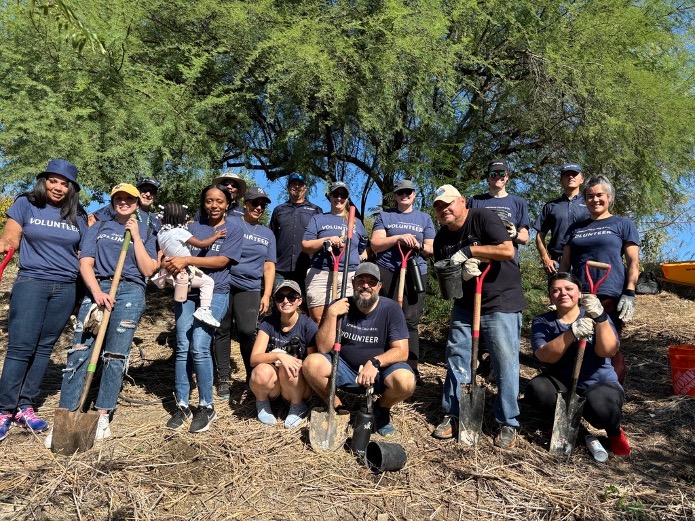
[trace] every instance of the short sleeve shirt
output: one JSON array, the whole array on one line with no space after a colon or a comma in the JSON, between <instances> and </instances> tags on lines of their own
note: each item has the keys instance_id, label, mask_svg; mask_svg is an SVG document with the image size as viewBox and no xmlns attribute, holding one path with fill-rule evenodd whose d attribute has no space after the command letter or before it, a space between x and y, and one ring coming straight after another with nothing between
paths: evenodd
<instances>
[{"instance_id":1,"label":"short sleeve shirt","mask_svg":"<svg viewBox=\"0 0 695 521\"><path fill-rule=\"evenodd\" d=\"M484 245L497 245L510 240L509 235L501 220L490 210L482 208L469 210L468 216L459 230L453 231L444 226L438 232L434 241L434 256L436 261L448 258L465 246ZM484 280L482 290L482 313L496 312L511 313L522 311L527 305L523 293L519 266L512 260L506 261L493 261L490 270ZM475 292L475 279L463 282L463 297L454 302L472 312Z\"/></svg>"},{"instance_id":2,"label":"short sleeve shirt","mask_svg":"<svg viewBox=\"0 0 695 521\"><path fill-rule=\"evenodd\" d=\"M94 258L94 273L98 279L113 277L118 263L126 232L125 225L113 220L98 223L89 228L82 242L80 258ZM128 248L122 273L122 279L145 286L147 280L137 267L133 243ZM138 228L140 236L144 244L148 256L153 259L157 258L156 238L146 225L139 224Z\"/></svg>"},{"instance_id":3,"label":"short sleeve shirt","mask_svg":"<svg viewBox=\"0 0 695 521\"><path fill-rule=\"evenodd\" d=\"M563 238L569 226L576 222L588 219L590 215L586 207L585 199L579 194L570 199L564 195L545 204L542 209L541 213L536 220L533 226L536 231L545 234L550 232L551 236L547 248L552 257L556 259L562 255L563 251Z\"/></svg>"},{"instance_id":4,"label":"short sleeve shirt","mask_svg":"<svg viewBox=\"0 0 695 521\"><path fill-rule=\"evenodd\" d=\"M320 207L308 201L300 203L293 203L289 201L277 206L273 211L269 226L276 239L277 261L276 270L286 272L295 270L300 258L304 257L304 267L308 266L309 257L302 250L301 242L306 228L312 216L323 213Z\"/></svg>"},{"instance_id":5,"label":"short sleeve shirt","mask_svg":"<svg viewBox=\"0 0 695 521\"><path fill-rule=\"evenodd\" d=\"M162 224L160 218L153 212L146 211L141 208L137 211L139 212L140 222L145 223L152 228L154 234L157 234L161 228ZM110 204L99 209L93 213L97 220L104 221L113 220L115 216L115 212Z\"/></svg>"},{"instance_id":6,"label":"short sleeve shirt","mask_svg":"<svg viewBox=\"0 0 695 521\"><path fill-rule=\"evenodd\" d=\"M190 256L191 254L187 241L193 236L185 227L163 228L157 236L157 240L159 247L163 252L165 257L184 256Z\"/></svg>"},{"instance_id":7,"label":"short sleeve shirt","mask_svg":"<svg viewBox=\"0 0 695 521\"><path fill-rule=\"evenodd\" d=\"M500 219L508 221L514 224L517 230L524 228L529 229L530 225L527 202L523 199L513 194L509 194L503 197L493 197L489 193L472 196L468 201L468 208L488 208L498 215ZM515 259L518 264L518 244L514 243L515 251Z\"/></svg>"},{"instance_id":8,"label":"short sleeve shirt","mask_svg":"<svg viewBox=\"0 0 695 521\"><path fill-rule=\"evenodd\" d=\"M352 299L348 313L342 323L341 350L341 356L346 363L355 370L372 358L381 354L389 349L392 342L409 338L406 322L402 310L394 301L382 296L373 310L366 315L359 310Z\"/></svg>"},{"instance_id":9,"label":"short sleeve shirt","mask_svg":"<svg viewBox=\"0 0 695 521\"><path fill-rule=\"evenodd\" d=\"M307 352L307 348L316 346L315 338L318 328L317 324L306 315L300 314L298 319L294 326L287 332L283 332L279 315L274 314L260 321L257 329L264 332L269 336L267 351L271 351L274 349L281 349L286 352L288 352L291 340L296 337L299 341L300 350L298 358L305 359Z\"/></svg>"},{"instance_id":10,"label":"short sleeve shirt","mask_svg":"<svg viewBox=\"0 0 695 521\"><path fill-rule=\"evenodd\" d=\"M610 264L612 268L608 277L599 289L599 294L611 297L619 297L623 291L626 279L626 270L622 257L625 246L632 244L639 245L639 235L637 229L630 219L618 216L612 216L607 218L597 220L587 219L576 223L569 227L563 239L563 245L567 244L570 248L570 263L572 273L579 278L582 283L582 292L589 292L589 287L584 267L586 262L591 260ZM603 274L602 270L592 270L590 272L594 281L598 280Z\"/></svg>"},{"instance_id":11,"label":"short sleeve shirt","mask_svg":"<svg viewBox=\"0 0 695 521\"><path fill-rule=\"evenodd\" d=\"M303 236L303 240L314 240L320 238L327 238L333 236L346 236L347 232L347 220L341 216L335 215L331 213L316 214L311 218ZM355 219L353 234L349 256L349 271L355 271L360 262L359 255L366 250L367 242L367 233L362 223L359 219ZM330 252L326 252L321 249L313 255L311 267L325 271L331 271L333 263ZM345 262L345 255L340 261L338 270L342 270Z\"/></svg>"},{"instance_id":12,"label":"short sleeve shirt","mask_svg":"<svg viewBox=\"0 0 695 521\"><path fill-rule=\"evenodd\" d=\"M269 228L260 224L252 226L241 219L236 219L232 222L240 224L243 234L241 255L238 263L230 267L231 279L231 285L236 289L247 291L260 291L265 262L276 263L276 248L275 237Z\"/></svg>"},{"instance_id":13,"label":"short sleeve shirt","mask_svg":"<svg viewBox=\"0 0 695 521\"><path fill-rule=\"evenodd\" d=\"M595 341L593 335L588 337L577 386L578 390L582 391L599 382L613 382L618 383L618 377L611 364L610 358L600 357L595 353ZM534 352L540 347L556 338L566 331L570 326L559 321L554 310L538 316L533 320L531 334L532 348ZM552 364L546 364L545 373L554 376L564 383L570 385L578 347L578 342L574 341L559 360ZM617 339L618 335L610 318L608 319ZM580 317L584 316L584 310L580 310Z\"/></svg>"},{"instance_id":14,"label":"short sleeve shirt","mask_svg":"<svg viewBox=\"0 0 695 521\"><path fill-rule=\"evenodd\" d=\"M387 237L408 234L413 234L421 245L425 239L434 239L436 233L431 217L426 213L416 210L405 213L394 210L387 210L379 213L376 218L373 231L384 230ZM400 270L401 258L399 248L396 246L377 254L377 264L393 272ZM423 275L427 272L427 264L421 255L418 259L418 264Z\"/></svg>"},{"instance_id":15,"label":"short sleeve shirt","mask_svg":"<svg viewBox=\"0 0 695 521\"><path fill-rule=\"evenodd\" d=\"M228 258L231 262L236 263L240 262L242 247L243 235L240 227L234 221L225 220L224 225L227 231L226 236L218 239L209 247L202 250L190 245L191 256L206 257L223 256ZM214 293L229 293L231 278L229 265L219 269L199 268L205 273L211 277L215 283ZM196 221L188 225L188 229L194 237L203 240L212 236L217 229L213 227Z\"/></svg>"},{"instance_id":16,"label":"short sleeve shirt","mask_svg":"<svg viewBox=\"0 0 695 521\"><path fill-rule=\"evenodd\" d=\"M44 208L40 208L31 203L26 196L19 196L5 213L23 228L19 252L19 274L25 276L41 280L54 280L64 282L75 282L79 271L78 253L81 239L87 230L86 216L78 217L76 226L70 224L60 217L61 209L47 204Z\"/></svg>"}]
</instances>

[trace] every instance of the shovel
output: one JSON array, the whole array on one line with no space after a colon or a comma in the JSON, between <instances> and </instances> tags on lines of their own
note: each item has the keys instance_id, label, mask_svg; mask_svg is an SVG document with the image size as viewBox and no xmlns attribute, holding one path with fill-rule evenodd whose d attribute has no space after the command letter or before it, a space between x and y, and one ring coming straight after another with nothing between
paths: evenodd
<instances>
[{"instance_id":1,"label":"shovel","mask_svg":"<svg viewBox=\"0 0 695 521\"><path fill-rule=\"evenodd\" d=\"M12 256L14 253L14 248L10 247L7 252L4 258L0 264L0 282L2 279L2 275L6 266L7 266L10 261Z\"/></svg>"},{"instance_id":2,"label":"shovel","mask_svg":"<svg viewBox=\"0 0 695 521\"><path fill-rule=\"evenodd\" d=\"M80 400L75 410L70 411L66 409L60 408L55 411L51 448L54 453L70 455L76 452L82 452L90 449L93 445L100 414L96 411L83 412L92 381L94 375L109 322L111 311L106 308L93 347ZM126 230L119 258L112 281L109 293L110 298L115 302L116 295L127 252L131 239L131 232Z\"/></svg>"},{"instance_id":3,"label":"shovel","mask_svg":"<svg viewBox=\"0 0 695 521\"><path fill-rule=\"evenodd\" d=\"M398 246L401 256L401 266L399 274L398 288L397 295L397 301L400 307L403 308L403 303L405 284L407 269L407 262L409 258L415 250L413 249L409 249L406 254L401 247L401 243L399 241Z\"/></svg>"},{"instance_id":4,"label":"shovel","mask_svg":"<svg viewBox=\"0 0 695 521\"><path fill-rule=\"evenodd\" d=\"M482 298L482 287L484 279L491 267L491 263L488 263L487 267L476 279L472 328L471 373L471 384L462 384L461 396L459 403L459 419L458 442L474 447L477 445L482 426L484 408L485 388L479 385L477 381L476 368L478 356Z\"/></svg>"},{"instance_id":5,"label":"shovel","mask_svg":"<svg viewBox=\"0 0 695 521\"><path fill-rule=\"evenodd\" d=\"M337 372L341 346L342 318L338 318L336 329L336 338L332 353L332 366L329 384L329 396L327 408L314 408L311 413L310 422L309 438L312 448L317 452L330 452L342 447L347 439L347 430L350 418L349 411L336 412L334 403L336 394ZM345 297L348 281L349 258L355 218L355 207L351 206L348 220L347 237L343 252L347 252L344 264L341 292L341 299Z\"/></svg>"},{"instance_id":6,"label":"shovel","mask_svg":"<svg viewBox=\"0 0 695 521\"><path fill-rule=\"evenodd\" d=\"M578 432L585 399L576 395L576 389L586 346L586 339L578 340L577 354L572 376L572 382L566 398L559 391L557 396L553 427L549 449L550 453L556 456L569 458L575 444ZM587 261L585 265L585 271L591 294L596 294L600 286L607 278L611 269L610 264L593 261ZM591 268L606 270L605 274L594 284L589 269Z\"/></svg>"}]
</instances>

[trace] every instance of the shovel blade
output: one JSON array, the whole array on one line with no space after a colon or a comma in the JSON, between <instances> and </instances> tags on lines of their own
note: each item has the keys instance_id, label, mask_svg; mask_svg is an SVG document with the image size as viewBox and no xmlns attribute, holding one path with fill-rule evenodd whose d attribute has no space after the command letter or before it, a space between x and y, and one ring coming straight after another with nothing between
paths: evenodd
<instances>
[{"instance_id":1,"label":"shovel blade","mask_svg":"<svg viewBox=\"0 0 695 521\"><path fill-rule=\"evenodd\" d=\"M485 388L480 386L473 386L465 383L462 387L459 412L459 418L458 441L472 447L477 446L482 426L485 401Z\"/></svg>"},{"instance_id":2,"label":"shovel blade","mask_svg":"<svg viewBox=\"0 0 695 521\"><path fill-rule=\"evenodd\" d=\"M311 411L309 430L309 439L311 447L317 452L332 452L343 446L347 439L347 432L350 419L350 415L348 411L335 411L331 414L326 408L315 408Z\"/></svg>"},{"instance_id":3,"label":"shovel blade","mask_svg":"<svg viewBox=\"0 0 695 521\"><path fill-rule=\"evenodd\" d=\"M558 392L555 411L553 428L549 450L551 454L561 457L569 458L575 444L577 436L584 403L584 398L580 398L576 394L572 394L568 405L562 394Z\"/></svg>"},{"instance_id":4,"label":"shovel blade","mask_svg":"<svg viewBox=\"0 0 695 521\"><path fill-rule=\"evenodd\" d=\"M52 452L65 455L71 455L77 452L82 452L90 449L93 445L100 413L95 411L91 412L69 411L66 409L56 409L54 417L54 422L51 447Z\"/></svg>"}]
</instances>

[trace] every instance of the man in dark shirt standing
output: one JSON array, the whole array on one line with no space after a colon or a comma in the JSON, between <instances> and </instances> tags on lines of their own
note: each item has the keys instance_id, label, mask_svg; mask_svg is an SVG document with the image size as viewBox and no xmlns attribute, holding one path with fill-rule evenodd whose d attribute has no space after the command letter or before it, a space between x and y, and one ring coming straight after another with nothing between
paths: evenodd
<instances>
[{"instance_id":1,"label":"man in dark shirt standing","mask_svg":"<svg viewBox=\"0 0 695 521\"><path fill-rule=\"evenodd\" d=\"M466 199L452 185L444 185L435 191L434 208L436 218L442 226L434 240L434 256L436 261L449 258L453 264L462 264L463 297L454 301L449 334L446 347L447 373L443 388L442 407L445 416L432 435L442 439L453 437L457 425L462 384L471 383L471 364L473 305L475 290L475 279L480 273L481 259L490 259L493 263L483 283L480 336L488 348L497 379L499 391L492 414L501 428L494 441L498 447L511 448L516 444L516 431L518 427L519 355L520 346L521 312L527 305L522 291L520 269L514 260L515 250L509 234L502 221L493 211L486 208L466 209Z\"/></svg>"},{"instance_id":2,"label":"man in dark shirt standing","mask_svg":"<svg viewBox=\"0 0 695 521\"><path fill-rule=\"evenodd\" d=\"M306 200L306 194L307 188L304 174L292 173L288 179L289 201L279 205L273 211L269 226L276 238L276 251L277 255L276 274L276 286L283 279L293 280L299 284L303 295L305 292L305 278L310 265L310 258L307 254L302 252L302 240L306 226L313 215L323 213L320 207Z\"/></svg>"},{"instance_id":3,"label":"man in dark shirt standing","mask_svg":"<svg viewBox=\"0 0 695 521\"><path fill-rule=\"evenodd\" d=\"M555 273L558 269L563 250L562 240L569 226L574 223L589 218L589 213L583 196L580 191L581 186L584 180L581 166L575 163L571 163L563 166L560 172L560 181L564 192L562 196L547 203L543 207L541 212L533 226L537 233L535 242L545 270L548 275ZM546 250L545 241L548 231L552 234Z\"/></svg>"}]
</instances>

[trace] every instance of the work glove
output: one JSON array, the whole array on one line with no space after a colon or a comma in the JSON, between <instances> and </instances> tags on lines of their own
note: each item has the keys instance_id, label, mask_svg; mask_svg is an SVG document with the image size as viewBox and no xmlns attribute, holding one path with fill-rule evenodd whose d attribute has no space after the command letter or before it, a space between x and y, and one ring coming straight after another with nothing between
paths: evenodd
<instances>
[{"instance_id":1,"label":"work glove","mask_svg":"<svg viewBox=\"0 0 695 521\"><path fill-rule=\"evenodd\" d=\"M630 321L633 317L635 309L635 290L625 290L621 296L618 303L616 308L619 313L619 318L625 322Z\"/></svg>"},{"instance_id":2,"label":"work glove","mask_svg":"<svg viewBox=\"0 0 695 521\"><path fill-rule=\"evenodd\" d=\"M580 304L584 309L586 313L590 318L595 319L602 315L604 313L604 309L599 299L596 295L592 294L583 294L580 300Z\"/></svg>"},{"instance_id":3,"label":"work glove","mask_svg":"<svg viewBox=\"0 0 695 521\"><path fill-rule=\"evenodd\" d=\"M85 316L83 324L84 324L83 329L86 332L93 335L97 334L104 315L104 308L99 306L95 303L93 303Z\"/></svg>"},{"instance_id":4,"label":"work glove","mask_svg":"<svg viewBox=\"0 0 695 521\"><path fill-rule=\"evenodd\" d=\"M594 330L594 322L592 319L585 317L578 319L570 325L572 333L577 340L585 339L592 335Z\"/></svg>"},{"instance_id":5,"label":"work glove","mask_svg":"<svg viewBox=\"0 0 695 521\"><path fill-rule=\"evenodd\" d=\"M461 265L465 263L472 255L471 250L470 252L470 247L466 246L452 255L450 259L451 265Z\"/></svg>"},{"instance_id":6,"label":"work glove","mask_svg":"<svg viewBox=\"0 0 695 521\"><path fill-rule=\"evenodd\" d=\"M481 261L480 259L474 257L468 259L463 263L462 270L462 278L464 281L468 281L472 279L481 275L482 273L479 268Z\"/></svg>"},{"instance_id":7,"label":"work glove","mask_svg":"<svg viewBox=\"0 0 695 521\"><path fill-rule=\"evenodd\" d=\"M509 221L505 221L504 223L507 231L509 235L512 240L516 238L517 238L518 234L516 227L513 223Z\"/></svg>"}]
</instances>

